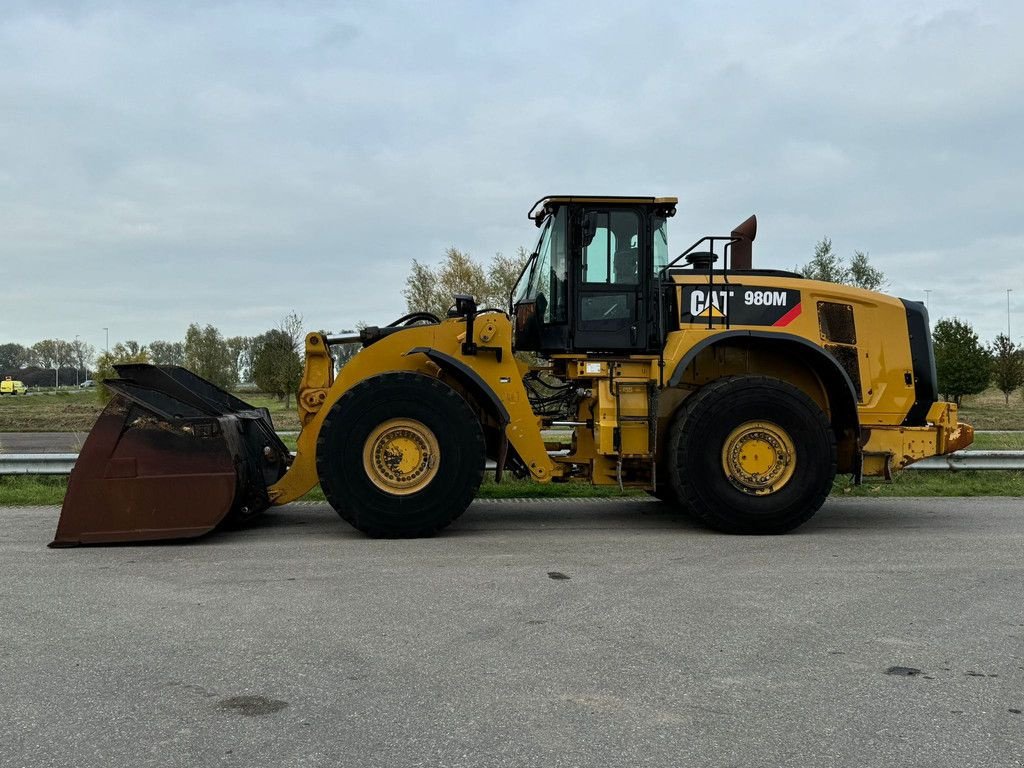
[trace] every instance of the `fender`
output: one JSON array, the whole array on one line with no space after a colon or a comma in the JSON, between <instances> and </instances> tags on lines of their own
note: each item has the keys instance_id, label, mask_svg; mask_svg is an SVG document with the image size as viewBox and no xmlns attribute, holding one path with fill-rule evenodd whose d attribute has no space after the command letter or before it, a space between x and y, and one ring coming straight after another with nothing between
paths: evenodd
<instances>
[{"instance_id":1,"label":"fender","mask_svg":"<svg viewBox=\"0 0 1024 768\"><path fill-rule=\"evenodd\" d=\"M502 430L508 425L510 418L508 411L496 393L477 372L463 362L450 355L428 347L416 347L405 353L405 356L416 354L423 354L440 368L453 376L464 387L478 397L481 403L491 405L492 413L499 422Z\"/></svg>"},{"instance_id":2,"label":"fender","mask_svg":"<svg viewBox=\"0 0 1024 768\"><path fill-rule=\"evenodd\" d=\"M849 375L836 359L821 347L802 337L792 334L775 332L744 330L730 330L703 339L692 347L681 359L674 370L669 382L668 387L678 387L687 368L699 353L710 347L723 342L756 339L793 347L812 367L820 373L831 390L837 388L843 395L835 410L841 414L843 418L837 420L834 415L833 420L855 429L859 428L857 405L859 398Z\"/></svg>"}]
</instances>

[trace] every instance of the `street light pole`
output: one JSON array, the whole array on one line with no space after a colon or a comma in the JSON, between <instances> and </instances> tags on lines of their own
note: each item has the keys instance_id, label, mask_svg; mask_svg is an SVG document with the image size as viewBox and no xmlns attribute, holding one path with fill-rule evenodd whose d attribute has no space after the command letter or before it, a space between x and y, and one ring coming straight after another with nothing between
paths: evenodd
<instances>
[{"instance_id":1,"label":"street light pole","mask_svg":"<svg viewBox=\"0 0 1024 768\"><path fill-rule=\"evenodd\" d=\"M80 367L79 362L79 358L77 357L79 348L79 335L75 335L75 345L74 354L76 355L75 359L76 373L76 387L78 387L80 383L79 378Z\"/></svg>"},{"instance_id":2,"label":"street light pole","mask_svg":"<svg viewBox=\"0 0 1024 768\"><path fill-rule=\"evenodd\" d=\"M931 289L925 289L924 291L925 295L925 299L926 309L929 309L929 298L931 291Z\"/></svg>"},{"instance_id":3,"label":"street light pole","mask_svg":"<svg viewBox=\"0 0 1024 768\"><path fill-rule=\"evenodd\" d=\"M1006 288L1007 304L1007 335L1008 339L1011 338L1011 325L1010 302L1010 294L1013 289L1011 288Z\"/></svg>"},{"instance_id":4,"label":"street light pole","mask_svg":"<svg viewBox=\"0 0 1024 768\"><path fill-rule=\"evenodd\" d=\"M105 340L105 352L109 357L109 328L105 327L103 329L106 335Z\"/></svg>"}]
</instances>

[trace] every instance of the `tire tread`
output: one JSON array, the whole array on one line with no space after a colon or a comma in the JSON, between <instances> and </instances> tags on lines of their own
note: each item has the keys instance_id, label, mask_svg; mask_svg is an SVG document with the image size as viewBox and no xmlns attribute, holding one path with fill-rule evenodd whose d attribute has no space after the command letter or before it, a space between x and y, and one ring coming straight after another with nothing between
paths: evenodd
<instances>
[{"instance_id":1,"label":"tire tread","mask_svg":"<svg viewBox=\"0 0 1024 768\"><path fill-rule=\"evenodd\" d=\"M355 385L332 406L321 427L317 442L317 470L326 499L342 518L359 530L374 538L416 538L433 536L449 525L463 513L475 497L483 478L485 454L485 442L478 418L463 397L454 389L435 377L415 372L385 372L368 378ZM327 449L325 444L326 436L345 428L346 409L348 405L365 397L377 398L377 392L383 383L392 382L417 387L425 387L451 404L454 410L462 412L467 422L476 425L467 449L475 451L480 456L479 469L470 473L456 496L447 501L447 514L433 518L430 523L413 528L394 529L360 513L346 497L345 488L334 488L326 476Z\"/></svg>"},{"instance_id":2,"label":"tire tread","mask_svg":"<svg viewBox=\"0 0 1024 768\"><path fill-rule=\"evenodd\" d=\"M670 428L669 441L669 454L670 482L690 517L706 526L722 532L738 534L759 533L772 534L783 533L802 525L818 511L828 496L837 467L836 438L830 423L816 403L798 388L780 379L762 376L728 376L717 379L705 385L685 400L679 408ZM817 426L827 435L830 454L830 466L827 472L828 482L822 482L815 495L797 514L754 530L706 504L699 496L688 469L692 464L692 448L688 428L703 409L723 400L735 404L741 396L756 397L758 388L768 388L788 394L816 416ZM740 385L749 385L749 391L733 397L726 394Z\"/></svg>"}]
</instances>

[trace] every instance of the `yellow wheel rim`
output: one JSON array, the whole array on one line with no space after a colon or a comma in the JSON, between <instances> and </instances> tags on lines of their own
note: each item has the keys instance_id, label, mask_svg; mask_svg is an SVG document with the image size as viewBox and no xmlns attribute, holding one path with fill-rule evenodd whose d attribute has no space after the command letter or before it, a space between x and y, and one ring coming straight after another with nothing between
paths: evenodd
<instances>
[{"instance_id":1,"label":"yellow wheel rim","mask_svg":"<svg viewBox=\"0 0 1024 768\"><path fill-rule=\"evenodd\" d=\"M734 486L745 493L761 496L778 492L792 479L796 465L796 454L793 442L787 432L775 423L764 421L751 421L740 425L729 434L724 443L721 457L723 469L727 477Z\"/></svg>"},{"instance_id":2,"label":"yellow wheel rim","mask_svg":"<svg viewBox=\"0 0 1024 768\"><path fill-rule=\"evenodd\" d=\"M409 495L425 488L437 474L440 456L439 444L433 432L421 422L412 419L399 418L386 421L377 426L366 439L363 451L363 466L371 481L381 490L394 495Z\"/></svg>"}]
</instances>

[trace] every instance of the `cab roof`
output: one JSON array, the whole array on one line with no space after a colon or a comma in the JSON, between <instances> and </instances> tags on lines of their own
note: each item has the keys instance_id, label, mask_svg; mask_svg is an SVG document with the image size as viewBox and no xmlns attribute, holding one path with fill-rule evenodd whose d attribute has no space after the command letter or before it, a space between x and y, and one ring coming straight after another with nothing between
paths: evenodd
<instances>
[{"instance_id":1,"label":"cab roof","mask_svg":"<svg viewBox=\"0 0 1024 768\"><path fill-rule=\"evenodd\" d=\"M538 200L530 209L527 217L539 224L545 214L552 208L562 204L578 203L591 204L625 204L655 206L661 206L665 208L668 216L674 215L678 198L672 197L616 196L586 196L548 195Z\"/></svg>"}]
</instances>

